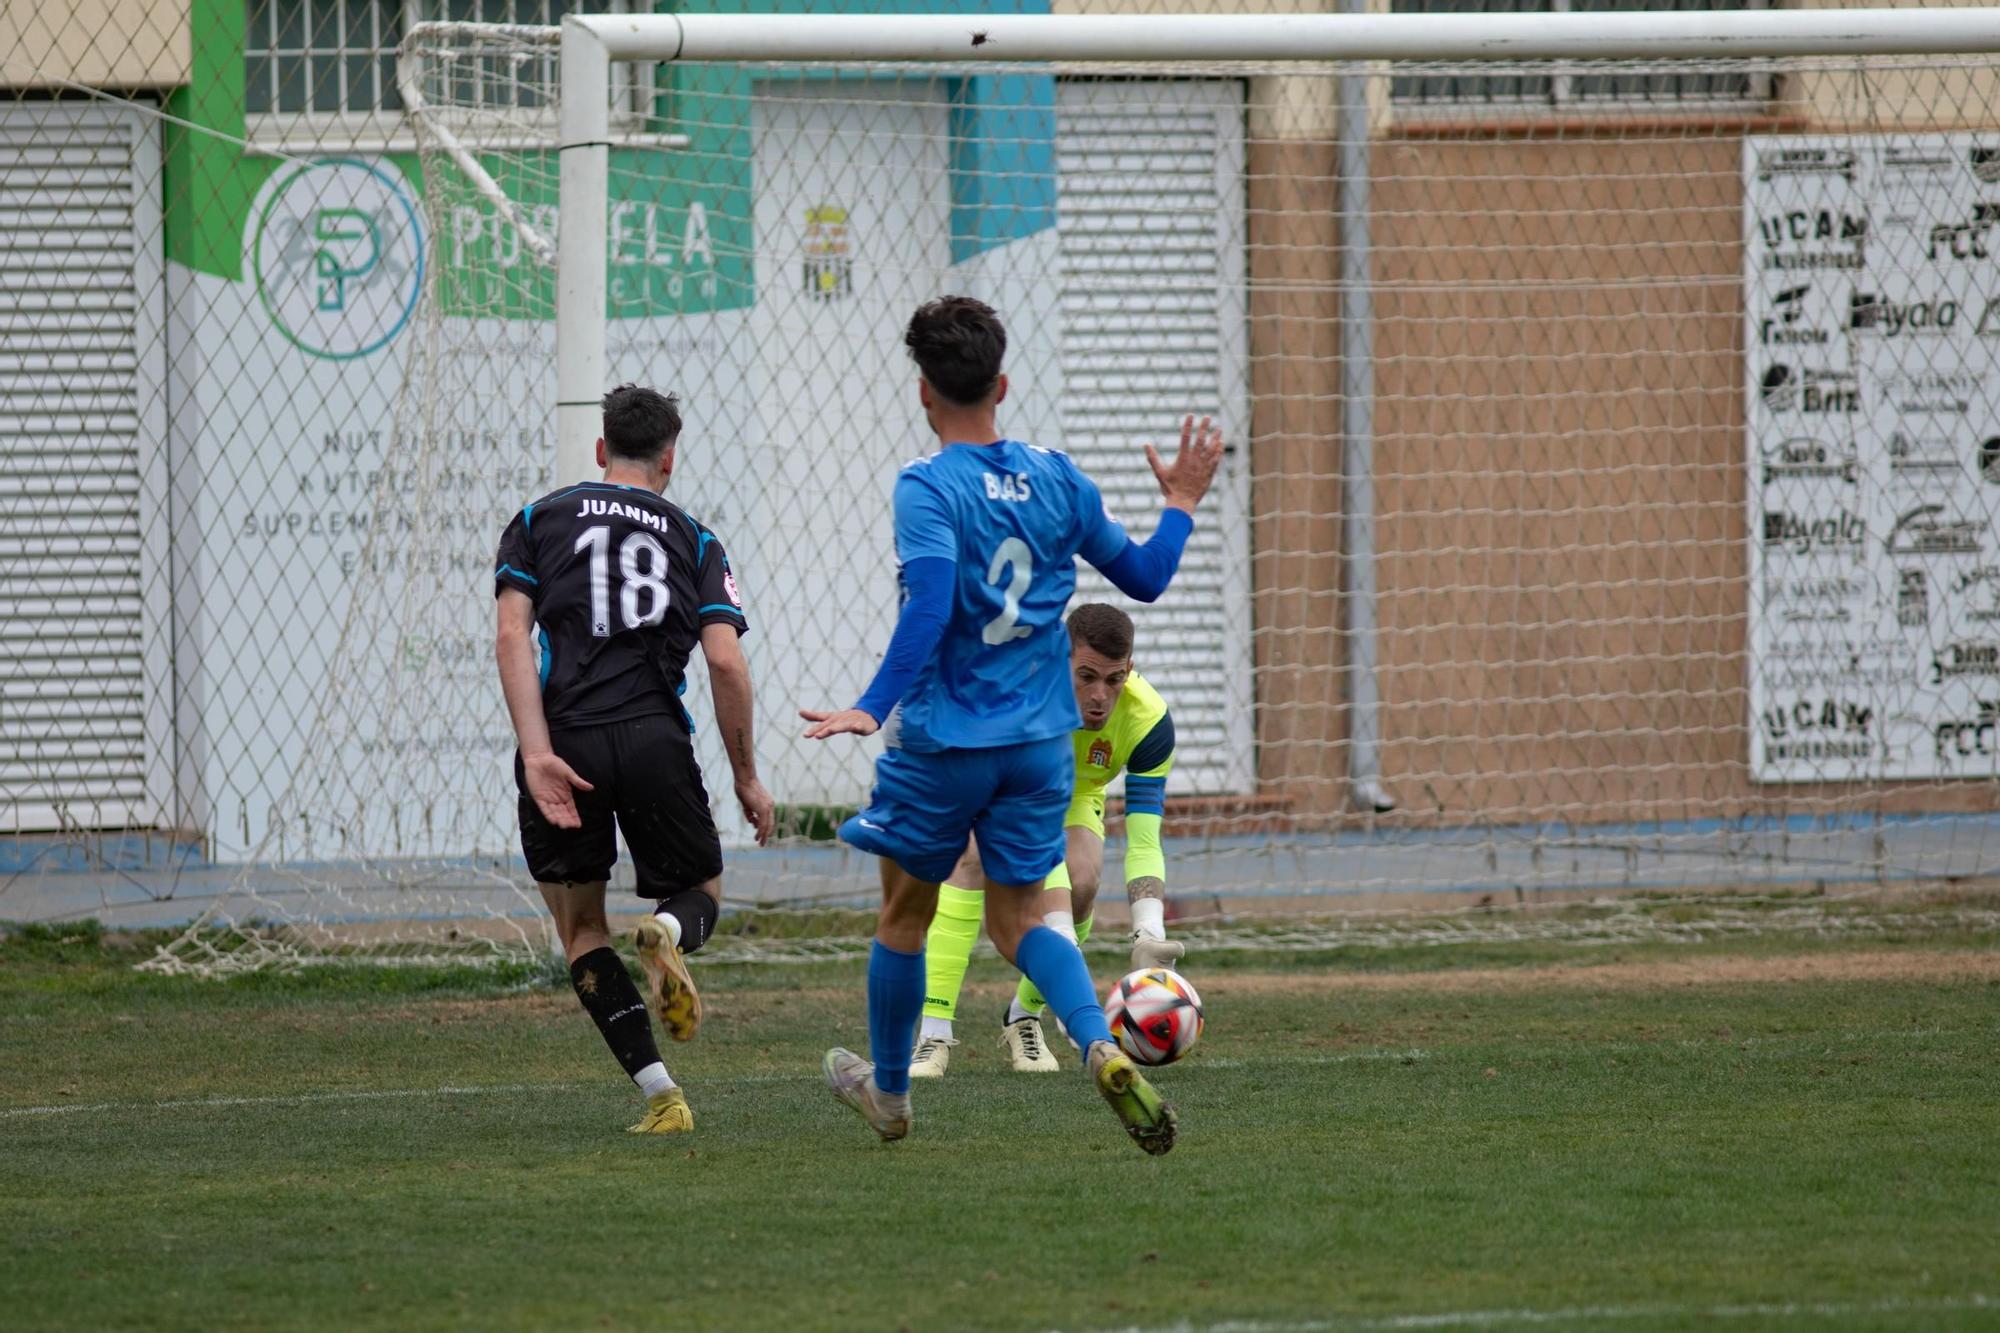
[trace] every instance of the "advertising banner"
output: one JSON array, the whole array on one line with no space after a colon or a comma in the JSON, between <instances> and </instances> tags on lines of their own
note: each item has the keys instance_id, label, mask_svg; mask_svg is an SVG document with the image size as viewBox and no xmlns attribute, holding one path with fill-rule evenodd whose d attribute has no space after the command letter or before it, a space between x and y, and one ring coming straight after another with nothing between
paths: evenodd
<instances>
[{"instance_id":1,"label":"advertising banner","mask_svg":"<svg viewBox=\"0 0 2000 1333\"><path fill-rule=\"evenodd\" d=\"M2000 745L2000 418L1992 409L2000 368L2000 141L1964 136L1755 136L1744 143L1751 768L1757 781L1782 782L1993 776Z\"/></svg>"}]
</instances>

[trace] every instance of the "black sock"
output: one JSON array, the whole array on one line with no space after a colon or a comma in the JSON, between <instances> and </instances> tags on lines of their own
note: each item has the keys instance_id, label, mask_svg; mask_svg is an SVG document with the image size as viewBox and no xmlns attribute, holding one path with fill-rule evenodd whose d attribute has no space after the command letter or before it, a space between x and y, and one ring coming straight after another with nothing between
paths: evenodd
<instances>
[{"instance_id":1,"label":"black sock","mask_svg":"<svg viewBox=\"0 0 2000 1333\"><path fill-rule=\"evenodd\" d=\"M690 954L699 949L710 936L719 914L718 903L709 894L699 889L685 889L659 901L657 911L673 916L681 926L681 937L678 946L683 954Z\"/></svg>"},{"instance_id":2,"label":"black sock","mask_svg":"<svg viewBox=\"0 0 2000 1333\"><path fill-rule=\"evenodd\" d=\"M615 1057L629 1076L661 1060L647 1008L618 953L606 946L587 953L569 964L573 985L582 1004L599 1029Z\"/></svg>"}]
</instances>

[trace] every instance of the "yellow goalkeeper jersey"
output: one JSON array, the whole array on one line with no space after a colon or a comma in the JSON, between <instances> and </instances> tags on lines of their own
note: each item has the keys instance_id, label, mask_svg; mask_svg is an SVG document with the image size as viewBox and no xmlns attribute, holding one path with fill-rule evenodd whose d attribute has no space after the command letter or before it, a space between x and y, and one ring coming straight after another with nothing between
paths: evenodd
<instances>
[{"instance_id":1,"label":"yellow goalkeeper jersey","mask_svg":"<svg viewBox=\"0 0 2000 1333\"><path fill-rule=\"evenodd\" d=\"M1077 729L1073 734L1076 773L1074 794L1065 825L1084 827L1103 837L1106 786L1122 771L1126 773L1126 881L1147 877L1166 878L1161 834L1166 780L1174 761L1175 737L1170 711L1161 696L1135 671L1128 676L1122 691L1103 727L1097 730Z\"/></svg>"},{"instance_id":2,"label":"yellow goalkeeper jersey","mask_svg":"<svg viewBox=\"0 0 2000 1333\"><path fill-rule=\"evenodd\" d=\"M1074 733L1077 796L1092 793L1100 798L1106 787L1121 771L1129 771L1126 790L1128 813L1150 803L1135 798L1133 778L1157 778L1161 794L1174 757L1174 734L1170 713L1164 700L1136 670L1129 674L1119 697L1103 727L1094 731L1079 728ZM1152 813L1160 813L1160 805L1153 803ZM1153 786L1142 782L1142 789Z\"/></svg>"}]
</instances>

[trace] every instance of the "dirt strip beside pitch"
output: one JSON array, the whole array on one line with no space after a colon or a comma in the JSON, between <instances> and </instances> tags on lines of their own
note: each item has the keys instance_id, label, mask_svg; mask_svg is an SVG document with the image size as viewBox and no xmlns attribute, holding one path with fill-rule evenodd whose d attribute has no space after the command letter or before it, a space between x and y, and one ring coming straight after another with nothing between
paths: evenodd
<instances>
[{"instance_id":1,"label":"dirt strip beside pitch","mask_svg":"<svg viewBox=\"0 0 2000 1333\"><path fill-rule=\"evenodd\" d=\"M1755 956L1672 958L1588 964L1385 973L1360 973L1340 970L1244 973L1220 972L1199 982L1205 992L1239 993L1359 990L1439 993L1477 991L1546 989L1617 990L1810 982L1902 982L1986 980L2000 982L2000 952L1890 949Z\"/></svg>"}]
</instances>

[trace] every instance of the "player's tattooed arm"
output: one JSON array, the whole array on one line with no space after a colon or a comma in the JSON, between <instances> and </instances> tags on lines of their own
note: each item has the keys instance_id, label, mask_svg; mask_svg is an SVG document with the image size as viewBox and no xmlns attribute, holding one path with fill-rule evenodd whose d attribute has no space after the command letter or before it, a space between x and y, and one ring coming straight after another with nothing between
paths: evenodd
<instances>
[{"instance_id":1,"label":"player's tattooed arm","mask_svg":"<svg viewBox=\"0 0 2000 1333\"><path fill-rule=\"evenodd\" d=\"M702 651L709 670L712 701L717 722L733 772L735 793L746 818L753 826L759 845L767 843L774 828L774 801L757 775L753 733L754 699L749 669L740 647L737 629L726 622L703 626L701 634Z\"/></svg>"},{"instance_id":2,"label":"player's tattooed arm","mask_svg":"<svg viewBox=\"0 0 2000 1333\"><path fill-rule=\"evenodd\" d=\"M1164 880L1157 876L1145 875L1127 881L1128 902L1143 899L1164 899Z\"/></svg>"},{"instance_id":3,"label":"player's tattooed arm","mask_svg":"<svg viewBox=\"0 0 2000 1333\"><path fill-rule=\"evenodd\" d=\"M542 703L539 667L531 640L534 622L534 606L529 596L511 587L502 589L497 597L496 659L503 691L517 737L528 792L545 818L558 827L575 828L582 826L573 795L576 790L591 791L592 787L553 751Z\"/></svg>"}]
</instances>

